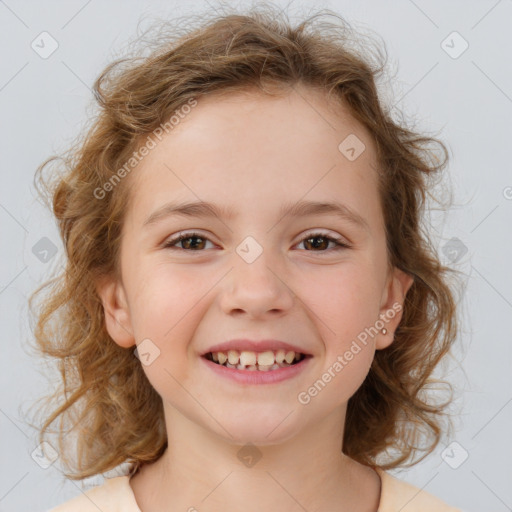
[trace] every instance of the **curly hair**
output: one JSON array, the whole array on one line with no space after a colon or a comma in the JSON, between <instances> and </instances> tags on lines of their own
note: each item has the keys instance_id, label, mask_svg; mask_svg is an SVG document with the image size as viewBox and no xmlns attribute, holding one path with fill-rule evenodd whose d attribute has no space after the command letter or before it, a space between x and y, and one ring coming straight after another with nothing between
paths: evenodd
<instances>
[{"instance_id":1,"label":"curly hair","mask_svg":"<svg viewBox=\"0 0 512 512\"><path fill-rule=\"evenodd\" d=\"M70 479L80 479L113 470L122 463L130 463L131 472L160 458L167 445L162 399L152 387L133 351L116 345L106 330L103 306L95 285L102 276L119 274L119 252L122 224L131 191L128 178L98 195L141 145L141 140L193 99L215 93L231 93L256 88L263 94L278 94L300 83L319 90L345 104L355 119L369 129L376 147L379 166L379 191L385 223L389 263L415 279L405 298L402 320L389 347L377 351L365 382L349 400L342 452L360 463L385 469L414 463L431 453L440 441L447 403L434 398L428 388L439 382L432 373L456 339L456 302L448 278L449 269L442 264L422 222L431 188L448 161L448 151L441 140L421 134L392 118L391 109L380 101L377 84L386 66L385 44L368 41L337 14L325 9L292 26L286 14L262 5L251 10L199 16L199 25L180 32L179 25L164 21L147 47L150 53L119 58L107 66L93 84L98 110L84 137L78 139L63 157L53 156L38 166L35 183L57 220L66 255L63 271L39 287L29 299L32 314L37 320L34 331L38 353L54 362L59 370L60 389L52 391L38 436L41 443L52 433L51 425L59 418L58 443L61 460L70 470L64 474ZM63 162L48 180L43 175L43 169L56 159ZM77 446L68 451L65 438L73 429ZM47 293L36 306L35 299L47 289Z\"/></svg>"}]
</instances>

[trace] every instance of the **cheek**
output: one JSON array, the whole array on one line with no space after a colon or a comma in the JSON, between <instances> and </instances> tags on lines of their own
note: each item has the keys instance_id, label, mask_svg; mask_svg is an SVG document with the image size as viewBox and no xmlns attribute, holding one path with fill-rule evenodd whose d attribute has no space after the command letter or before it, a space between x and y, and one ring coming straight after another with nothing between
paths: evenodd
<instances>
[{"instance_id":1,"label":"cheek","mask_svg":"<svg viewBox=\"0 0 512 512\"><path fill-rule=\"evenodd\" d=\"M378 287L378 276L372 265L366 265L360 260L356 263L350 263L329 273L318 274L317 279L310 280L307 305L314 314L309 316L313 319L323 345L324 354L318 353L323 359L319 381L320 388L325 385L325 399L333 404L345 403L358 389L366 377L374 357L374 349L376 331L373 327L378 319L380 298Z\"/></svg>"},{"instance_id":2,"label":"cheek","mask_svg":"<svg viewBox=\"0 0 512 512\"><path fill-rule=\"evenodd\" d=\"M187 383L193 377L194 367L191 363L190 342L204 315L205 294L213 285L208 278L205 279L187 269L184 264L181 268L167 269L161 265L157 264L145 268L139 267L139 277L133 289L133 306L131 310L135 338L139 344L142 340L151 340L150 342L144 341L149 348L149 352L154 351L155 355L150 364L143 364L143 369L151 384L160 395L173 402L185 399L182 386L188 387Z\"/></svg>"},{"instance_id":3,"label":"cheek","mask_svg":"<svg viewBox=\"0 0 512 512\"><path fill-rule=\"evenodd\" d=\"M332 272L319 273L316 278L309 281L306 303L314 313L313 317L319 319L317 323L321 329L322 338L325 342L327 352L345 350L352 340L366 329L374 325L379 317L379 306L381 298L378 287L378 277L372 266L359 263L350 263Z\"/></svg>"},{"instance_id":4,"label":"cheek","mask_svg":"<svg viewBox=\"0 0 512 512\"><path fill-rule=\"evenodd\" d=\"M157 263L145 267L140 266L134 279L132 288L133 306L131 310L135 333L139 338L152 336L161 343L168 343L177 338L177 334L193 321L195 311L201 310L201 299L207 290L211 287L202 275L190 271L190 267L177 265L173 265L172 272L169 265Z\"/></svg>"}]
</instances>

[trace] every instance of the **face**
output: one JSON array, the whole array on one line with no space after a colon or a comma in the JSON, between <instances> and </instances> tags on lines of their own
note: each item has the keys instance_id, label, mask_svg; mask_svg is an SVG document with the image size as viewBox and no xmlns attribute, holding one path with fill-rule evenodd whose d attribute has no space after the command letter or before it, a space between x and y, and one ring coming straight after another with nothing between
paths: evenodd
<instances>
[{"instance_id":1,"label":"face","mask_svg":"<svg viewBox=\"0 0 512 512\"><path fill-rule=\"evenodd\" d=\"M120 346L134 348L142 342L147 364L142 365L149 380L164 401L166 415L179 415L231 441L267 444L281 442L337 412L343 415L348 401L365 379L375 352L390 344L401 316L398 308L411 282L410 277L388 267L384 224L378 192L375 149L369 133L341 107L330 104L322 93L303 88L276 98L253 94L201 97L196 107L156 145L129 176L133 187L121 238L121 281L110 281L100 287L109 333ZM279 340L294 346L309 356L283 381L252 383L236 381L222 374L227 372L202 357L214 346L232 339ZM210 203L218 210L216 215L201 215L198 208L179 214L162 214L165 205L200 201ZM333 203L342 209L326 208L285 214L286 209L298 203ZM355 152L340 144L354 134L365 147L355 145ZM375 334L377 321L385 317L388 334ZM321 379L324 384L311 391L312 384ZM370 331L365 344L360 341Z\"/></svg>"}]
</instances>

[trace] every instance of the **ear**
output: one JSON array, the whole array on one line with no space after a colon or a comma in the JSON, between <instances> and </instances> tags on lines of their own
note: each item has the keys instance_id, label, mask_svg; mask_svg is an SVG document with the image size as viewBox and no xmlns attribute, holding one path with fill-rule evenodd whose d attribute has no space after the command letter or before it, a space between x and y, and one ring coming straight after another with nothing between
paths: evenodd
<instances>
[{"instance_id":1,"label":"ear","mask_svg":"<svg viewBox=\"0 0 512 512\"><path fill-rule=\"evenodd\" d=\"M103 277L97 281L96 289L103 305L106 327L109 334L116 343L123 348L127 348L135 344L135 340L133 335L129 310L125 291L123 285L111 275L107 277Z\"/></svg>"},{"instance_id":2,"label":"ear","mask_svg":"<svg viewBox=\"0 0 512 512\"><path fill-rule=\"evenodd\" d=\"M397 268L393 268L390 273L383 298L383 303L380 310L379 318L384 323L384 327L387 331L385 334L380 330L376 338L376 350L387 348L393 341L395 332L402 318L405 297L414 280L412 276Z\"/></svg>"}]
</instances>

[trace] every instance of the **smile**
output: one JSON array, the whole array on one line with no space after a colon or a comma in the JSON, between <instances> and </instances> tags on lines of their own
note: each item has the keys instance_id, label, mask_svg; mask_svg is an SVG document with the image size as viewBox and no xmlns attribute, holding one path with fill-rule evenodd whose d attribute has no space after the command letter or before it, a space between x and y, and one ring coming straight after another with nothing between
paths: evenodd
<instances>
[{"instance_id":1,"label":"smile","mask_svg":"<svg viewBox=\"0 0 512 512\"><path fill-rule=\"evenodd\" d=\"M209 352L203 357L221 366L233 369L249 371L273 371L292 366L303 360L307 356L298 352L281 350L260 352L230 350L226 352Z\"/></svg>"},{"instance_id":2,"label":"smile","mask_svg":"<svg viewBox=\"0 0 512 512\"><path fill-rule=\"evenodd\" d=\"M199 358L204 361L207 367L217 375L244 385L256 385L277 383L297 376L307 367L313 356L291 351L285 351L281 350L260 352L230 350L226 352L208 352Z\"/></svg>"}]
</instances>

